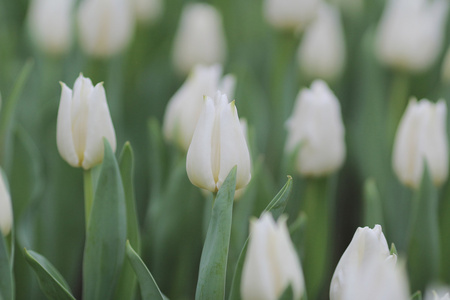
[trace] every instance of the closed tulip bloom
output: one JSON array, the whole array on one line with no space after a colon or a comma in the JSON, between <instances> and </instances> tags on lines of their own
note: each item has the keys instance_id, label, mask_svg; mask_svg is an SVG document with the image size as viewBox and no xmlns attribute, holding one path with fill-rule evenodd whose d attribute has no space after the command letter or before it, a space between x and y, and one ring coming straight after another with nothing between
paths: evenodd
<instances>
[{"instance_id":1,"label":"closed tulip bloom","mask_svg":"<svg viewBox=\"0 0 450 300\"><path fill-rule=\"evenodd\" d=\"M295 249L290 238L286 223L286 218L282 216L276 223L271 214L266 212L257 220L252 220L250 231L251 231L249 244L242 272L241 287L241 296L243 300L278 300L286 289L291 286L293 293L293 299L300 299L305 292L303 274L300 262Z\"/></svg>"},{"instance_id":2,"label":"closed tulip bloom","mask_svg":"<svg viewBox=\"0 0 450 300\"><path fill-rule=\"evenodd\" d=\"M195 128L204 104L203 95L213 97L218 89L232 98L234 93L235 80L234 76L230 75L222 76L222 67L219 65L208 66L198 65L192 71L190 75L176 93L172 97L169 101L165 113L163 125L163 130L166 140L176 144L186 152L189 148Z\"/></svg>"},{"instance_id":3,"label":"closed tulip bloom","mask_svg":"<svg viewBox=\"0 0 450 300\"><path fill-rule=\"evenodd\" d=\"M99 83L94 87L90 79L84 77L80 74L74 85L73 91L62 82L62 91L57 121L57 144L60 155L72 166L77 167L82 167L86 170L102 162L104 153L103 138L106 138L114 151L116 148L116 140L115 133L106 99L105 91L103 87L103 83Z\"/></svg>"},{"instance_id":4,"label":"closed tulip bloom","mask_svg":"<svg viewBox=\"0 0 450 300\"><path fill-rule=\"evenodd\" d=\"M290 154L300 146L299 151L296 155L296 165L297 169L302 175L309 176L323 176L333 172L341 166L344 160L346 151L344 137L345 131L342 119L339 101L329 88L326 83L320 80L316 80L312 84L310 89L304 89L298 94L292 115L286 123L288 132L286 149Z\"/></svg>"},{"instance_id":5,"label":"closed tulip bloom","mask_svg":"<svg viewBox=\"0 0 450 300\"><path fill-rule=\"evenodd\" d=\"M10 194L7 187L6 180L3 173L0 168L0 230L4 237L10 233L13 221L13 217L11 201Z\"/></svg>"},{"instance_id":6,"label":"closed tulip bloom","mask_svg":"<svg viewBox=\"0 0 450 300\"><path fill-rule=\"evenodd\" d=\"M164 4L164 0L132 0L134 7L135 16L137 21L141 23L151 23L159 19L163 12Z\"/></svg>"},{"instance_id":7,"label":"closed tulip bloom","mask_svg":"<svg viewBox=\"0 0 450 300\"><path fill-rule=\"evenodd\" d=\"M396 256L391 256L387 242L380 225L376 225L373 229L366 227L357 229L352 240L340 259L332 278L330 289L330 300L341 300L348 299L344 296L344 292L349 289L355 288L350 283L353 279L354 275L364 271L374 261L396 260ZM395 299L393 298L376 298L379 299Z\"/></svg>"},{"instance_id":8,"label":"closed tulip bloom","mask_svg":"<svg viewBox=\"0 0 450 300\"><path fill-rule=\"evenodd\" d=\"M318 15L314 22L307 28L297 54L299 64L303 72L310 78L320 78L328 81L332 81L339 77L342 73L345 65L345 59L346 53L344 35L339 12L336 8L328 4L323 3L320 8Z\"/></svg>"},{"instance_id":9,"label":"closed tulip bloom","mask_svg":"<svg viewBox=\"0 0 450 300\"><path fill-rule=\"evenodd\" d=\"M51 55L61 55L68 52L72 43L73 36L72 27L72 17L74 0L35 0L31 1L28 13L28 25L31 37L39 49L44 52Z\"/></svg>"},{"instance_id":10,"label":"closed tulip bloom","mask_svg":"<svg viewBox=\"0 0 450 300\"><path fill-rule=\"evenodd\" d=\"M187 160L186 165L188 177L193 184L201 188L213 192L217 192L233 167L237 165L236 186L236 190L240 189L246 186L250 180L251 176L250 171L250 155L234 102L228 103L227 95L217 92L214 98L206 97L187 155Z\"/></svg>"},{"instance_id":11,"label":"closed tulip bloom","mask_svg":"<svg viewBox=\"0 0 450 300\"><path fill-rule=\"evenodd\" d=\"M80 4L78 12L78 23L80 43L82 50L88 55L99 58L108 58L124 50L128 45L133 35L134 23L132 8L128 0L83 0Z\"/></svg>"},{"instance_id":12,"label":"closed tulip bloom","mask_svg":"<svg viewBox=\"0 0 450 300\"><path fill-rule=\"evenodd\" d=\"M177 71L183 74L187 74L196 64L204 64L209 65L217 63L223 63L225 59L227 51L226 46L226 41L223 29L221 15L214 7L204 3L197 3L193 4L188 4L184 7L175 37L173 45L173 63Z\"/></svg>"},{"instance_id":13,"label":"closed tulip bloom","mask_svg":"<svg viewBox=\"0 0 450 300\"><path fill-rule=\"evenodd\" d=\"M421 72L427 70L435 61L441 50L444 37L448 6L448 0L389 0L387 4L378 28L377 39L377 53L380 60L387 65L397 69L413 72Z\"/></svg>"},{"instance_id":14,"label":"closed tulip bloom","mask_svg":"<svg viewBox=\"0 0 450 300\"><path fill-rule=\"evenodd\" d=\"M418 102L414 98L410 101L398 127L394 143L393 154L393 167L396 174L402 183L413 188L419 188L424 171L424 162L426 162L433 183L437 186L441 185L446 181L448 174L448 143L446 129L446 121L447 109L446 104L442 99L435 104L425 99Z\"/></svg>"},{"instance_id":15,"label":"closed tulip bloom","mask_svg":"<svg viewBox=\"0 0 450 300\"><path fill-rule=\"evenodd\" d=\"M264 15L267 22L277 29L288 30L303 30L316 16L320 1L318 0L265 0L263 4Z\"/></svg>"}]
</instances>

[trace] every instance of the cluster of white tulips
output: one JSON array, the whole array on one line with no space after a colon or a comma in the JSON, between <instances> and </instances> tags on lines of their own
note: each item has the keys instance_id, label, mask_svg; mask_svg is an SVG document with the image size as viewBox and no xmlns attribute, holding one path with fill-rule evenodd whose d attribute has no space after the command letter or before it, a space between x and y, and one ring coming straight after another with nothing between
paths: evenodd
<instances>
[{"instance_id":1,"label":"cluster of white tulips","mask_svg":"<svg viewBox=\"0 0 450 300\"><path fill-rule=\"evenodd\" d=\"M450 300L450 196L447 104L450 100L450 51L443 48L450 40L448 0L260 0L256 1L222 0L205 2L176 0L28 0L0 4L0 24L0 88L4 96L0 112L0 300L42 299L127 300L141 299L318 300Z\"/></svg>"}]
</instances>

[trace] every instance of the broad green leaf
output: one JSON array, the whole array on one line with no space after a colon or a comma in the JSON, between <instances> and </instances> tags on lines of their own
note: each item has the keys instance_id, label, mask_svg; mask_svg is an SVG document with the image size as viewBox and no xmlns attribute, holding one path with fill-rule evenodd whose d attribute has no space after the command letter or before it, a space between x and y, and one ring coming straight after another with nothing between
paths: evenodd
<instances>
[{"instance_id":1,"label":"broad green leaf","mask_svg":"<svg viewBox=\"0 0 450 300\"><path fill-rule=\"evenodd\" d=\"M205 299L223 299L225 296L225 290L226 272L232 220L232 212L236 182L236 167L234 167L229 174L219 190L214 204L207 234L203 249L201 258L195 300Z\"/></svg>"},{"instance_id":2,"label":"broad green leaf","mask_svg":"<svg viewBox=\"0 0 450 300\"><path fill-rule=\"evenodd\" d=\"M167 298L163 295L154 279L152 275L142 260L132 247L129 241L127 241L126 248L126 254L129 262L134 270L139 282L141 292L141 296L143 300L166 300Z\"/></svg>"},{"instance_id":3,"label":"broad green leaf","mask_svg":"<svg viewBox=\"0 0 450 300\"><path fill-rule=\"evenodd\" d=\"M265 212L270 211L276 220L283 212L292 189L292 177L288 176L288 179L286 183L269 204L264 211ZM240 299L240 288L242 272L243 267L248 244L249 238L247 238L242 249L237 262L231 285L231 288L228 300L236 300Z\"/></svg>"},{"instance_id":4,"label":"broad green leaf","mask_svg":"<svg viewBox=\"0 0 450 300\"><path fill-rule=\"evenodd\" d=\"M123 148L119 160L119 164L124 190L125 194L125 198L127 218L127 239L137 252L140 253L140 239L138 222L135 201L133 180L134 162L133 150L129 142L126 142ZM123 299L132 299L135 293L136 277L129 263L125 260L118 284L117 290L114 298L120 300Z\"/></svg>"},{"instance_id":5,"label":"broad green leaf","mask_svg":"<svg viewBox=\"0 0 450 300\"><path fill-rule=\"evenodd\" d=\"M376 223L384 227L382 208L382 205L378 189L375 180L370 178L365 181L364 186L364 221L365 225L373 228Z\"/></svg>"},{"instance_id":6,"label":"broad green leaf","mask_svg":"<svg viewBox=\"0 0 450 300\"><path fill-rule=\"evenodd\" d=\"M9 253L7 249L7 245L6 241L1 232L0 233L0 300L14 300L14 286L13 275L10 261L10 257Z\"/></svg>"},{"instance_id":7,"label":"broad green leaf","mask_svg":"<svg viewBox=\"0 0 450 300\"><path fill-rule=\"evenodd\" d=\"M67 299L75 299L72 295L69 287L66 281L53 265L43 256L31 250L24 249L24 255L28 263L33 269L36 275L40 285L41 289L48 299L62 300Z\"/></svg>"},{"instance_id":8,"label":"broad green leaf","mask_svg":"<svg viewBox=\"0 0 450 300\"><path fill-rule=\"evenodd\" d=\"M83 299L87 300L100 299L110 299L114 291L113 287L117 280L122 266L125 252L126 232L126 211L124 191L119 168L109 143L104 138L104 158L96 187L86 235L86 239L83 264Z\"/></svg>"}]
</instances>

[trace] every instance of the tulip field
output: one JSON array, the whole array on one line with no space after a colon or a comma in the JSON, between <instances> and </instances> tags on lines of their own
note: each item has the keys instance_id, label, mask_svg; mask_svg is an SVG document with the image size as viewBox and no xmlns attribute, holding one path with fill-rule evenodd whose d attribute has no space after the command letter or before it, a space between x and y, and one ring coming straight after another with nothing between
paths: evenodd
<instances>
[{"instance_id":1,"label":"tulip field","mask_svg":"<svg viewBox=\"0 0 450 300\"><path fill-rule=\"evenodd\" d=\"M447 112L450 100L450 2L443 0L0 0L0 227L0 300L52 299L57 300L223 300L450 300L450 241L449 118Z\"/></svg>"}]
</instances>

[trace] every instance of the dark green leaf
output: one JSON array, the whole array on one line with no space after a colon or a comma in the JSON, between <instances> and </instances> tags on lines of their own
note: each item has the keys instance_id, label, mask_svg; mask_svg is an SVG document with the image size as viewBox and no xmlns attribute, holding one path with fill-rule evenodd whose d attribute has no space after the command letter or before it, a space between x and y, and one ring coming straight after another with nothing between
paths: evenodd
<instances>
[{"instance_id":1,"label":"dark green leaf","mask_svg":"<svg viewBox=\"0 0 450 300\"><path fill-rule=\"evenodd\" d=\"M14 300L14 284L12 270L10 260L10 256L7 249L7 243L0 230L0 299L5 300Z\"/></svg>"}]
</instances>

